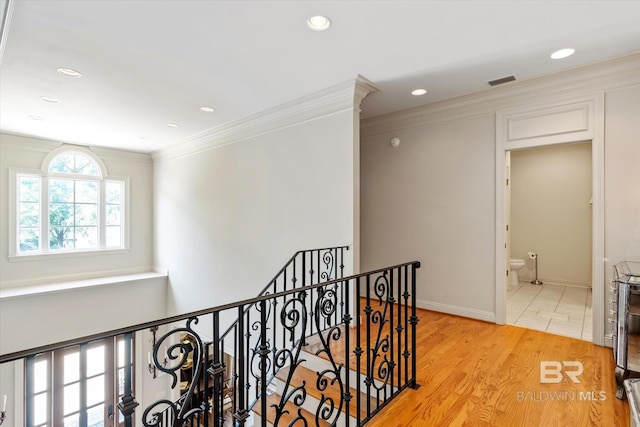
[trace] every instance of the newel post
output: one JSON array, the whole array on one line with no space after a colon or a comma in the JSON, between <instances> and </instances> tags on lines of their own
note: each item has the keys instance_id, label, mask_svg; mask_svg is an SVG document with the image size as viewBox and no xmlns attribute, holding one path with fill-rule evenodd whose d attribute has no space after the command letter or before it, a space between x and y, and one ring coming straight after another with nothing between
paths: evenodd
<instances>
[{"instance_id":1,"label":"newel post","mask_svg":"<svg viewBox=\"0 0 640 427\"><path fill-rule=\"evenodd\" d=\"M411 301L411 316L409 322L411 324L412 336L412 378L410 382L410 387L414 389L420 388L417 382L417 354L416 331L416 326L419 320L416 311L416 271L420 266L420 262L416 262L412 264L411 275L411 289L412 294Z\"/></svg>"},{"instance_id":2,"label":"newel post","mask_svg":"<svg viewBox=\"0 0 640 427\"><path fill-rule=\"evenodd\" d=\"M117 406L125 418L125 427L132 427L133 425L132 416L135 409L139 404L135 399L132 392L132 374L133 366L131 358L132 352L132 333L126 333L124 338L125 350L125 358L124 363L125 367L124 371L125 381L124 388L125 386L125 393Z\"/></svg>"}]
</instances>

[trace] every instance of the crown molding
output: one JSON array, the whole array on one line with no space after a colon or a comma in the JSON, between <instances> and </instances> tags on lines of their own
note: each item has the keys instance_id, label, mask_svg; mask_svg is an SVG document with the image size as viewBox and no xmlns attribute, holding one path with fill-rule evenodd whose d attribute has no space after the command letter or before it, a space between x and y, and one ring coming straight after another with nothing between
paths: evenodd
<instances>
[{"instance_id":1,"label":"crown molding","mask_svg":"<svg viewBox=\"0 0 640 427\"><path fill-rule=\"evenodd\" d=\"M150 155L145 153L82 145L51 140L34 137L8 133L0 133L0 145L26 151L41 153L45 155L58 148L63 146L67 146L71 147L75 146L89 149L104 161L125 161L137 163L148 164L152 164L152 159Z\"/></svg>"},{"instance_id":2,"label":"crown molding","mask_svg":"<svg viewBox=\"0 0 640 427\"><path fill-rule=\"evenodd\" d=\"M64 144L63 143L51 140L43 139L15 134L3 132L0 135L0 146L11 147L26 151L43 153L46 154Z\"/></svg>"},{"instance_id":3,"label":"crown molding","mask_svg":"<svg viewBox=\"0 0 640 427\"><path fill-rule=\"evenodd\" d=\"M495 113L497 110L534 102L538 103L547 100L565 98L590 93L596 90L611 90L640 83L640 51L632 54L585 66L575 68L561 72L515 82L466 95L384 115L362 120L360 132L363 138L420 127L430 124L456 120Z\"/></svg>"},{"instance_id":4,"label":"crown molding","mask_svg":"<svg viewBox=\"0 0 640 427\"><path fill-rule=\"evenodd\" d=\"M360 75L356 76L355 86L354 107L359 113L360 109L360 105L362 101L366 96L380 92L382 90L372 82L364 77Z\"/></svg>"},{"instance_id":5,"label":"crown molding","mask_svg":"<svg viewBox=\"0 0 640 427\"><path fill-rule=\"evenodd\" d=\"M162 148L151 153L155 162L167 160L193 154L216 147L233 143L308 121L354 109L354 96L365 92L365 96L377 87L361 76L315 93L294 100L246 117L204 131L182 140L168 147Z\"/></svg>"},{"instance_id":6,"label":"crown molding","mask_svg":"<svg viewBox=\"0 0 640 427\"><path fill-rule=\"evenodd\" d=\"M144 164L152 164L153 162L151 155L147 153L134 152L132 151L118 150L100 147L88 147L104 161L125 161Z\"/></svg>"}]
</instances>

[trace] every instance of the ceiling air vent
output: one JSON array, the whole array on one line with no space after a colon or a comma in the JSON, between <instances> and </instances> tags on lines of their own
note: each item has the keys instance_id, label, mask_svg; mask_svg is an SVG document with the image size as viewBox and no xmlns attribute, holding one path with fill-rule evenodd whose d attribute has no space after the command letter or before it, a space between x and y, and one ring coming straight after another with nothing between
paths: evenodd
<instances>
[{"instance_id":1,"label":"ceiling air vent","mask_svg":"<svg viewBox=\"0 0 640 427\"><path fill-rule=\"evenodd\" d=\"M509 76L490 81L487 83L491 86L495 86L516 80L514 76L512 75L510 76Z\"/></svg>"}]
</instances>

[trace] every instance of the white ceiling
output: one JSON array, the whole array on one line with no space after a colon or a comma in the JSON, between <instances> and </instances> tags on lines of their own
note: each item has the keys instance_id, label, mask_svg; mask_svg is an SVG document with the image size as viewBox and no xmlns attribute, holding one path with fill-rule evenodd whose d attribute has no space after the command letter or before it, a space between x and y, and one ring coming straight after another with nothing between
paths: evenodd
<instances>
[{"instance_id":1,"label":"white ceiling","mask_svg":"<svg viewBox=\"0 0 640 427\"><path fill-rule=\"evenodd\" d=\"M640 51L640 1L344 1L84 0L0 0L0 5L11 5L0 65L0 131L76 143L150 152L211 128L355 78L359 74L374 82L382 91L364 100L362 117L370 117L489 88L487 81L511 75L521 80L633 52ZM306 18L320 13L329 17L333 24L327 32L311 32L305 25ZM550 52L567 46L576 49L576 54L563 60L550 60ZM65 77L56 71L61 66L81 71L81 78ZM417 86L429 90L425 96L415 98L408 93ZM205 104L217 111L208 114L198 109ZM44 102L42 96L60 99L56 104ZM177 123L179 128L168 128L166 123Z\"/></svg>"}]
</instances>

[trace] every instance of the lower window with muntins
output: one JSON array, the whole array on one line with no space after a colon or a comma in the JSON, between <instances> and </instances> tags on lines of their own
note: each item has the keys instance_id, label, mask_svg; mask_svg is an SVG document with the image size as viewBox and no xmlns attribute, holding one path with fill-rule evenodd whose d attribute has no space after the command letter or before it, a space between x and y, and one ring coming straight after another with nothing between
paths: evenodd
<instances>
[{"instance_id":1,"label":"lower window with muntins","mask_svg":"<svg viewBox=\"0 0 640 427\"><path fill-rule=\"evenodd\" d=\"M124 419L117 409L117 403L124 394L125 354L124 336L119 336L45 353L27 359L25 377L26 403L25 407L26 411L25 418L27 427L117 427L124 426Z\"/></svg>"}]
</instances>

